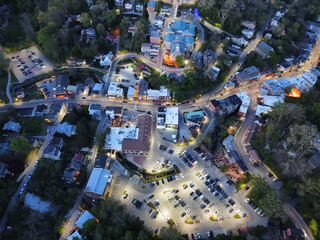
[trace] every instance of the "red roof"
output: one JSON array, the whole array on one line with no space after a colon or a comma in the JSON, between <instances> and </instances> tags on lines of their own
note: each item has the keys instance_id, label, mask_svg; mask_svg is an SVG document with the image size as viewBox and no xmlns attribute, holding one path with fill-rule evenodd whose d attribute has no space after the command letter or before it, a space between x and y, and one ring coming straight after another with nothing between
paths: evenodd
<instances>
[{"instance_id":1,"label":"red roof","mask_svg":"<svg viewBox=\"0 0 320 240\"><path fill-rule=\"evenodd\" d=\"M84 157L83 155L78 153L78 154L75 155L74 158L76 161L81 162L82 162L82 161Z\"/></svg>"}]
</instances>

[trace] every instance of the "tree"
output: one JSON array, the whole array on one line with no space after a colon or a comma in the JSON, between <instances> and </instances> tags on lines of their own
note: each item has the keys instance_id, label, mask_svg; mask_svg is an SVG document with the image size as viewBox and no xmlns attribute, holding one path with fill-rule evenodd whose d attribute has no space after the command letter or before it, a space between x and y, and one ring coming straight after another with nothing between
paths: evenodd
<instances>
[{"instance_id":1,"label":"tree","mask_svg":"<svg viewBox=\"0 0 320 240\"><path fill-rule=\"evenodd\" d=\"M160 238L164 239L177 240L182 240L184 239L182 235L174 228L170 226L171 227L163 227L160 231L160 235L159 233Z\"/></svg>"},{"instance_id":2,"label":"tree","mask_svg":"<svg viewBox=\"0 0 320 240\"><path fill-rule=\"evenodd\" d=\"M178 55L176 58L176 63L178 67L182 67L186 64L184 62L185 60L184 55Z\"/></svg>"},{"instance_id":3,"label":"tree","mask_svg":"<svg viewBox=\"0 0 320 240\"><path fill-rule=\"evenodd\" d=\"M32 148L32 147L27 139L23 136L20 137L11 139L10 146L13 150L17 152L22 153L27 156Z\"/></svg>"},{"instance_id":4,"label":"tree","mask_svg":"<svg viewBox=\"0 0 320 240\"><path fill-rule=\"evenodd\" d=\"M3 75L3 71L7 71L8 67L9 67L10 61L8 58L4 58L4 57L1 53L0 55L0 75Z\"/></svg>"},{"instance_id":5,"label":"tree","mask_svg":"<svg viewBox=\"0 0 320 240\"><path fill-rule=\"evenodd\" d=\"M81 21L82 25L86 28L88 28L92 26L92 21L90 17L89 13L83 13L81 16Z\"/></svg>"},{"instance_id":6,"label":"tree","mask_svg":"<svg viewBox=\"0 0 320 240\"><path fill-rule=\"evenodd\" d=\"M106 31L104 25L100 23L98 23L96 27L96 30L99 36L103 36L104 37L106 35Z\"/></svg>"},{"instance_id":7,"label":"tree","mask_svg":"<svg viewBox=\"0 0 320 240\"><path fill-rule=\"evenodd\" d=\"M271 51L269 55L268 62L272 67L274 67L281 61L281 57L278 55L273 51Z\"/></svg>"}]
</instances>

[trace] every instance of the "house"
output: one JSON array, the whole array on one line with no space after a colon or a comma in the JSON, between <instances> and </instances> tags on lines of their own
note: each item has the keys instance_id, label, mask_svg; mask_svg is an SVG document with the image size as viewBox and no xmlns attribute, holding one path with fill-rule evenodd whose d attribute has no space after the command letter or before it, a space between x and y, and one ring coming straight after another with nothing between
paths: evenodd
<instances>
[{"instance_id":1,"label":"house","mask_svg":"<svg viewBox=\"0 0 320 240\"><path fill-rule=\"evenodd\" d=\"M157 120L157 124L156 128L159 129L164 129L165 127L165 122L166 108L164 107L159 107L158 110L157 118L156 122Z\"/></svg>"},{"instance_id":2,"label":"house","mask_svg":"<svg viewBox=\"0 0 320 240\"><path fill-rule=\"evenodd\" d=\"M109 86L107 94L108 94L108 98L123 98L124 96L123 88L120 88L118 84L115 82L111 82Z\"/></svg>"},{"instance_id":3,"label":"house","mask_svg":"<svg viewBox=\"0 0 320 240\"><path fill-rule=\"evenodd\" d=\"M250 161L253 165L256 165L261 164L262 161L257 151L255 150L251 150L248 152Z\"/></svg>"},{"instance_id":4,"label":"house","mask_svg":"<svg viewBox=\"0 0 320 240\"><path fill-rule=\"evenodd\" d=\"M241 102L240 108L238 112L239 115L244 116L245 116L248 110L251 100L251 99L245 92L242 92L235 94L240 98Z\"/></svg>"},{"instance_id":5,"label":"house","mask_svg":"<svg viewBox=\"0 0 320 240\"><path fill-rule=\"evenodd\" d=\"M166 125L166 128L178 128L179 124L179 114L178 107L174 107L170 108L166 108L166 117L165 121Z\"/></svg>"},{"instance_id":6,"label":"house","mask_svg":"<svg viewBox=\"0 0 320 240\"><path fill-rule=\"evenodd\" d=\"M6 123L5 122L3 129L4 131L18 133L20 132L21 127L20 123L12 122L14 121L10 121Z\"/></svg>"},{"instance_id":7,"label":"house","mask_svg":"<svg viewBox=\"0 0 320 240\"><path fill-rule=\"evenodd\" d=\"M108 159L107 155L102 154L98 154L95 160L95 164L94 167L97 168L101 168L105 169L107 166Z\"/></svg>"},{"instance_id":8,"label":"house","mask_svg":"<svg viewBox=\"0 0 320 240\"><path fill-rule=\"evenodd\" d=\"M83 165L84 163L85 165L85 160L86 160L84 156L82 154L78 153L72 158L72 161L75 161Z\"/></svg>"},{"instance_id":9,"label":"house","mask_svg":"<svg viewBox=\"0 0 320 240\"><path fill-rule=\"evenodd\" d=\"M163 27L164 22L164 18L161 16L156 16L155 19L155 26L161 28Z\"/></svg>"},{"instance_id":10,"label":"house","mask_svg":"<svg viewBox=\"0 0 320 240\"><path fill-rule=\"evenodd\" d=\"M202 111L196 111L194 112L186 113L185 116L186 123L190 126L195 126L199 127L201 126L204 119L204 112Z\"/></svg>"},{"instance_id":11,"label":"house","mask_svg":"<svg viewBox=\"0 0 320 240\"><path fill-rule=\"evenodd\" d=\"M102 94L103 88L103 84L99 83L96 83L93 88L91 92L91 94L93 97L100 96Z\"/></svg>"},{"instance_id":12,"label":"house","mask_svg":"<svg viewBox=\"0 0 320 240\"><path fill-rule=\"evenodd\" d=\"M59 148L53 145L49 145L44 149L43 153L43 157L46 158L54 160L60 160L61 152Z\"/></svg>"},{"instance_id":13,"label":"house","mask_svg":"<svg viewBox=\"0 0 320 240\"><path fill-rule=\"evenodd\" d=\"M250 144L253 139L255 135L258 131L259 129L259 125L257 121L253 121L249 127L247 134L244 140L244 144L246 145Z\"/></svg>"},{"instance_id":14,"label":"house","mask_svg":"<svg viewBox=\"0 0 320 240\"><path fill-rule=\"evenodd\" d=\"M86 61L85 59L69 58L67 61L67 65L71 67L74 66L79 66L86 65Z\"/></svg>"},{"instance_id":15,"label":"house","mask_svg":"<svg viewBox=\"0 0 320 240\"><path fill-rule=\"evenodd\" d=\"M54 103L51 108L50 112L49 113L45 115L45 120L50 123L54 123L58 118L58 117L63 116L67 113L67 105L66 105L62 103Z\"/></svg>"},{"instance_id":16,"label":"house","mask_svg":"<svg viewBox=\"0 0 320 240\"><path fill-rule=\"evenodd\" d=\"M88 85L83 84L79 84L78 87L78 95L81 97L87 97L89 94L90 89Z\"/></svg>"},{"instance_id":17,"label":"house","mask_svg":"<svg viewBox=\"0 0 320 240\"><path fill-rule=\"evenodd\" d=\"M122 6L124 1L125 0L116 0L114 1L116 6Z\"/></svg>"},{"instance_id":18,"label":"house","mask_svg":"<svg viewBox=\"0 0 320 240\"><path fill-rule=\"evenodd\" d=\"M90 176L84 191L86 195L92 198L98 199L102 199L104 196L105 192L111 184L112 180L112 176L109 170L107 170L100 168L93 168L93 169ZM75 224L79 227L80 227L77 223Z\"/></svg>"},{"instance_id":19,"label":"house","mask_svg":"<svg viewBox=\"0 0 320 240\"><path fill-rule=\"evenodd\" d=\"M25 137L27 138L31 146L34 148L38 147L40 143L39 142L37 138L35 137L29 136Z\"/></svg>"},{"instance_id":20,"label":"house","mask_svg":"<svg viewBox=\"0 0 320 240\"><path fill-rule=\"evenodd\" d=\"M75 85L68 85L66 91L67 89L67 94L72 95L76 95L77 93L77 86Z\"/></svg>"},{"instance_id":21,"label":"house","mask_svg":"<svg viewBox=\"0 0 320 240\"><path fill-rule=\"evenodd\" d=\"M90 213L91 212L85 211L84 212L79 218L76 222L75 225L80 229L82 229L84 224L85 223L89 220L91 219L95 219L95 217Z\"/></svg>"},{"instance_id":22,"label":"house","mask_svg":"<svg viewBox=\"0 0 320 240\"><path fill-rule=\"evenodd\" d=\"M138 89L132 86L129 86L128 88L127 95L127 99L130 100L136 100L138 97Z\"/></svg>"},{"instance_id":23,"label":"house","mask_svg":"<svg viewBox=\"0 0 320 240\"><path fill-rule=\"evenodd\" d=\"M35 111L34 107L30 107L32 108L22 108L16 109L16 113L18 117L33 117L35 115Z\"/></svg>"},{"instance_id":24,"label":"house","mask_svg":"<svg viewBox=\"0 0 320 240\"><path fill-rule=\"evenodd\" d=\"M144 53L149 53L152 45L151 43L142 43L141 46L141 52Z\"/></svg>"},{"instance_id":25,"label":"house","mask_svg":"<svg viewBox=\"0 0 320 240\"><path fill-rule=\"evenodd\" d=\"M133 4L129 1L127 1L126 3L125 1L124 7L125 5L125 10L129 11L133 8Z\"/></svg>"},{"instance_id":26,"label":"house","mask_svg":"<svg viewBox=\"0 0 320 240\"><path fill-rule=\"evenodd\" d=\"M23 99L25 96L24 90L23 92L22 90L17 92L16 93L16 97L19 99Z\"/></svg>"},{"instance_id":27,"label":"house","mask_svg":"<svg viewBox=\"0 0 320 240\"><path fill-rule=\"evenodd\" d=\"M85 163L85 157L81 154L76 154L71 160L71 161L67 168L65 169L64 174L64 179L69 183L73 182L78 178L76 177L80 174L81 166L81 165Z\"/></svg>"},{"instance_id":28,"label":"house","mask_svg":"<svg viewBox=\"0 0 320 240\"><path fill-rule=\"evenodd\" d=\"M0 161L0 178L6 178L4 177L8 174L10 174L10 171L8 171L8 167L7 164L4 163Z\"/></svg>"},{"instance_id":29,"label":"house","mask_svg":"<svg viewBox=\"0 0 320 240\"><path fill-rule=\"evenodd\" d=\"M53 137L50 142L49 145L55 146L56 147L61 150L64 145L64 141L63 140L61 137Z\"/></svg>"},{"instance_id":30,"label":"house","mask_svg":"<svg viewBox=\"0 0 320 240\"><path fill-rule=\"evenodd\" d=\"M81 40L80 38L81 42L84 38L87 44L91 39L93 39L97 37L97 35L95 29L91 27L91 28L86 29L82 29L81 32Z\"/></svg>"},{"instance_id":31,"label":"house","mask_svg":"<svg viewBox=\"0 0 320 240\"><path fill-rule=\"evenodd\" d=\"M114 57L113 53L112 53L110 50L108 54L103 56L100 61L100 65L102 66L106 66L110 65L112 60Z\"/></svg>"},{"instance_id":32,"label":"house","mask_svg":"<svg viewBox=\"0 0 320 240\"><path fill-rule=\"evenodd\" d=\"M209 107L211 110L211 111L215 113L216 112L220 114L224 114L229 115L235 111L240 106L242 102L240 98L236 95L232 95L227 98L217 101L218 100L211 100L209 103Z\"/></svg>"},{"instance_id":33,"label":"house","mask_svg":"<svg viewBox=\"0 0 320 240\"><path fill-rule=\"evenodd\" d=\"M274 50L274 49L266 43L263 41L262 41L257 45L256 50L256 52L263 58L267 58L272 50L273 52Z\"/></svg>"},{"instance_id":34,"label":"house","mask_svg":"<svg viewBox=\"0 0 320 240\"><path fill-rule=\"evenodd\" d=\"M143 4L139 2L136 2L135 4L135 8L137 12L142 12L144 7L143 8Z\"/></svg>"},{"instance_id":35,"label":"house","mask_svg":"<svg viewBox=\"0 0 320 240\"><path fill-rule=\"evenodd\" d=\"M50 111L50 109L51 105L45 104L40 104L42 105L37 105L35 109L35 116L44 116L44 115L49 113Z\"/></svg>"},{"instance_id":36,"label":"house","mask_svg":"<svg viewBox=\"0 0 320 240\"><path fill-rule=\"evenodd\" d=\"M194 57L194 63L196 68L200 69L204 68L206 64L204 59L205 59L203 54L199 52L195 54Z\"/></svg>"},{"instance_id":37,"label":"house","mask_svg":"<svg viewBox=\"0 0 320 240\"><path fill-rule=\"evenodd\" d=\"M253 37L254 33L254 31L249 29L244 29L243 31L242 29L242 33L247 39L251 39Z\"/></svg>"},{"instance_id":38,"label":"house","mask_svg":"<svg viewBox=\"0 0 320 240\"><path fill-rule=\"evenodd\" d=\"M153 13L155 11L156 5L157 4L156 1L149 1L147 6L147 10L149 13Z\"/></svg>"},{"instance_id":39,"label":"house","mask_svg":"<svg viewBox=\"0 0 320 240\"><path fill-rule=\"evenodd\" d=\"M162 7L160 13L162 15L169 15L170 14L170 10L169 6L166 5Z\"/></svg>"},{"instance_id":40,"label":"house","mask_svg":"<svg viewBox=\"0 0 320 240\"><path fill-rule=\"evenodd\" d=\"M69 84L70 80L68 75L58 75L55 81L55 84L53 90L54 92L54 96L57 98L64 98L66 96L67 92L67 87Z\"/></svg>"},{"instance_id":41,"label":"house","mask_svg":"<svg viewBox=\"0 0 320 240\"><path fill-rule=\"evenodd\" d=\"M56 132L62 134L67 135L65 136L71 137L71 136L76 134L76 125L72 125L66 122L63 123L58 125L57 128Z\"/></svg>"},{"instance_id":42,"label":"house","mask_svg":"<svg viewBox=\"0 0 320 240\"><path fill-rule=\"evenodd\" d=\"M161 43L161 36L159 32L157 31L151 31L150 36L150 42L151 44L160 45Z\"/></svg>"},{"instance_id":43,"label":"house","mask_svg":"<svg viewBox=\"0 0 320 240\"><path fill-rule=\"evenodd\" d=\"M88 109L89 111L89 115L94 119L100 120L101 118L102 109L102 105L101 104L91 103L90 104Z\"/></svg>"},{"instance_id":44,"label":"house","mask_svg":"<svg viewBox=\"0 0 320 240\"><path fill-rule=\"evenodd\" d=\"M260 117L261 115L270 111L271 111L271 107L267 106L259 105L257 105L255 116L256 116Z\"/></svg>"},{"instance_id":45,"label":"house","mask_svg":"<svg viewBox=\"0 0 320 240\"><path fill-rule=\"evenodd\" d=\"M141 100L146 100L147 98L148 82L146 80L142 79L141 79L139 84L138 95L138 99Z\"/></svg>"},{"instance_id":46,"label":"house","mask_svg":"<svg viewBox=\"0 0 320 240\"><path fill-rule=\"evenodd\" d=\"M238 37L233 37L232 40L232 42L238 45L238 46L242 46L243 47L247 46L248 42L244 37L236 38Z\"/></svg>"},{"instance_id":47,"label":"house","mask_svg":"<svg viewBox=\"0 0 320 240\"><path fill-rule=\"evenodd\" d=\"M235 77L238 84L240 84L249 81L254 80L260 77L261 75L259 69L254 66L252 66L245 69L241 72L240 73L236 73Z\"/></svg>"},{"instance_id":48,"label":"house","mask_svg":"<svg viewBox=\"0 0 320 240\"><path fill-rule=\"evenodd\" d=\"M72 240L76 239L80 240L83 239L81 235L79 233L77 229L75 232L70 235L67 239L68 240Z\"/></svg>"},{"instance_id":49,"label":"house","mask_svg":"<svg viewBox=\"0 0 320 240\"><path fill-rule=\"evenodd\" d=\"M159 99L159 90L148 89L147 92L147 100L152 101L158 101Z\"/></svg>"},{"instance_id":50,"label":"house","mask_svg":"<svg viewBox=\"0 0 320 240\"><path fill-rule=\"evenodd\" d=\"M225 89L226 91L230 91L234 90L235 86L235 83L232 81L230 81L226 84Z\"/></svg>"},{"instance_id":51,"label":"house","mask_svg":"<svg viewBox=\"0 0 320 240\"><path fill-rule=\"evenodd\" d=\"M7 155L11 154L12 152L11 148L10 147L10 143L9 141L7 142L0 142L0 156Z\"/></svg>"},{"instance_id":52,"label":"house","mask_svg":"<svg viewBox=\"0 0 320 240\"><path fill-rule=\"evenodd\" d=\"M240 24L245 27L251 30L254 30L256 27L256 23L251 21L243 20Z\"/></svg>"},{"instance_id":53,"label":"house","mask_svg":"<svg viewBox=\"0 0 320 240\"><path fill-rule=\"evenodd\" d=\"M215 66L214 66L209 70L208 75L209 79L214 80L212 81L216 80L220 72L220 68L219 68Z\"/></svg>"}]
</instances>

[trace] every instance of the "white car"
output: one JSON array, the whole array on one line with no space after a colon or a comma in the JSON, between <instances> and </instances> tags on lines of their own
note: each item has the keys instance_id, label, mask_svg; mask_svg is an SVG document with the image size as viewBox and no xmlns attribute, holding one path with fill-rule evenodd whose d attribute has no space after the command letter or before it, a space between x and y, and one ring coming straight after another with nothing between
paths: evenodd
<instances>
[{"instance_id":1,"label":"white car","mask_svg":"<svg viewBox=\"0 0 320 240\"><path fill-rule=\"evenodd\" d=\"M186 210L186 212L190 211L191 209L189 206Z\"/></svg>"}]
</instances>

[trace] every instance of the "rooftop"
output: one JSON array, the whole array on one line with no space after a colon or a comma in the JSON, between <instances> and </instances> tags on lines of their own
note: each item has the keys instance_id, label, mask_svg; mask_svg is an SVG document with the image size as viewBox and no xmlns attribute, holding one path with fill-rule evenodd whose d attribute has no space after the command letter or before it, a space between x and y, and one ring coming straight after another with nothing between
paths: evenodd
<instances>
[{"instance_id":1,"label":"rooftop","mask_svg":"<svg viewBox=\"0 0 320 240\"><path fill-rule=\"evenodd\" d=\"M269 45L263 41L261 41L257 46L258 49L262 52L266 54L270 54L268 53L275 50Z\"/></svg>"},{"instance_id":2,"label":"rooftop","mask_svg":"<svg viewBox=\"0 0 320 240\"><path fill-rule=\"evenodd\" d=\"M10 121L6 123L5 124L3 128L3 130L11 131L13 132L17 132L17 133L19 132L21 128L20 124L12 121Z\"/></svg>"},{"instance_id":3,"label":"rooftop","mask_svg":"<svg viewBox=\"0 0 320 240\"><path fill-rule=\"evenodd\" d=\"M123 89L119 87L119 85L115 82L111 82L108 89L108 95L123 95Z\"/></svg>"},{"instance_id":4,"label":"rooftop","mask_svg":"<svg viewBox=\"0 0 320 240\"><path fill-rule=\"evenodd\" d=\"M107 186L107 184L110 184L112 180L112 176L109 170L104 169L100 168L93 168L93 169L87 184L85 188L85 192L89 192L99 194L101 195L105 193L104 192Z\"/></svg>"},{"instance_id":5,"label":"rooftop","mask_svg":"<svg viewBox=\"0 0 320 240\"><path fill-rule=\"evenodd\" d=\"M90 212L86 211L85 211L79 218L75 224L77 226L81 229L82 229L85 222L91 219L95 219L95 218Z\"/></svg>"},{"instance_id":6,"label":"rooftop","mask_svg":"<svg viewBox=\"0 0 320 240\"><path fill-rule=\"evenodd\" d=\"M132 125L128 125L125 127L112 127L110 128L110 132L106 137L106 147L107 149L120 150L122 149L122 147L124 139L138 139L139 132L139 128L137 128L137 126Z\"/></svg>"},{"instance_id":7,"label":"rooftop","mask_svg":"<svg viewBox=\"0 0 320 240\"><path fill-rule=\"evenodd\" d=\"M61 124L60 123L57 127L57 130L55 130L59 133L64 134L69 137L72 137L70 136L77 134L75 133L76 129L76 125L72 125L66 122L65 122Z\"/></svg>"},{"instance_id":8,"label":"rooftop","mask_svg":"<svg viewBox=\"0 0 320 240\"><path fill-rule=\"evenodd\" d=\"M278 96L264 96L264 105L271 106L269 107L274 107L276 103L283 103L284 101L282 97Z\"/></svg>"},{"instance_id":9,"label":"rooftop","mask_svg":"<svg viewBox=\"0 0 320 240\"><path fill-rule=\"evenodd\" d=\"M251 100L251 99L245 92L241 92L237 94L236 94L240 99L242 103L240 107L239 112L240 112L244 114L246 114L250 104Z\"/></svg>"},{"instance_id":10,"label":"rooftop","mask_svg":"<svg viewBox=\"0 0 320 240\"><path fill-rule=\"evenodd\" d=\"M165 119L166 125L178 125L179 121L179 118L178 107L175 107L171 108L166 108L166 121Z\"/></svg>"}]
</instances>

